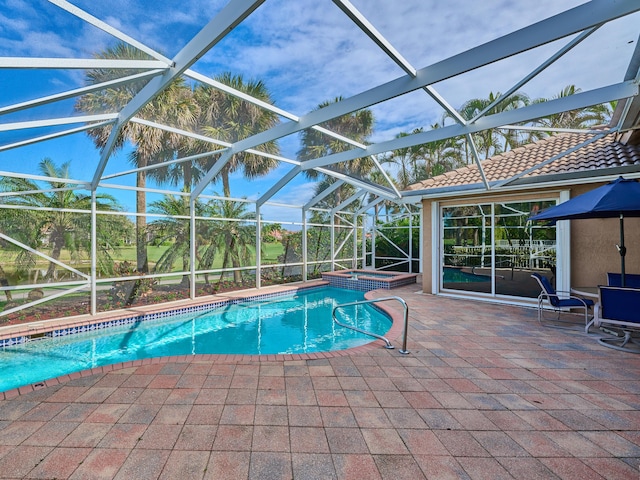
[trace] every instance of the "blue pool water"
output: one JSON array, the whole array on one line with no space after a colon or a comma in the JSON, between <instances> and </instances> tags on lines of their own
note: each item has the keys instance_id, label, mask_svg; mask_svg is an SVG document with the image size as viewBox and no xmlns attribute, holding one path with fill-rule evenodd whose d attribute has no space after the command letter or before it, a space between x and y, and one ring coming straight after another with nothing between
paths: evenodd
<instances>
[{"instance_id":1,"label":"blue pool water","mask_svg":"<svg viewBox=\"0 0 640 480\"><path fill-rule=\"evenodd\" d=\"M0 392L78 371L132 360L165 356L204 354L259 354L306 353L346 349L371 342L373 338L334 324L331 314L334 305L365 299L362 292L327 287L302 291L298 293L265 300L245 302L194 314L184 314L136 323L131 325L61 337L38 340L0 350ZM337 310L340 321L383 336L391 326L390 318L369 304Z\"/></svg>"}]
</instances>

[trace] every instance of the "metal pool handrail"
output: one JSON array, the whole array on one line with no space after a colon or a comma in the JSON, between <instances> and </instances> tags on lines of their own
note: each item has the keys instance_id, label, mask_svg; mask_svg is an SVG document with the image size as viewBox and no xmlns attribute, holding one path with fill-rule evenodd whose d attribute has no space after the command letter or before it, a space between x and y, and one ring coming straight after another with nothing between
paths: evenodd
<instances>
[{"instance_id":1,"label":"metal pool handrail","mask_svg":"<svg viewBox=\"0 0 640 480\"><path fill-rule=\"evenodd\" d=\"M402 354L407 354L411 353L407 349L408 319L408 306L402 298L395 296L388 297L384 297L368 300L364 300L346 303L334 306L332 310L332 317L334 322L339 325L382 340L386 343L385 348L389 349L393 349L394 347L386 337L360 329L356 327L341 323L336 316L336 310L342 307L376 303L391 300L396 300L402 304L404 311L404 323L403 344L402 349L398 351Z\"/></svg>"}]
</instances>

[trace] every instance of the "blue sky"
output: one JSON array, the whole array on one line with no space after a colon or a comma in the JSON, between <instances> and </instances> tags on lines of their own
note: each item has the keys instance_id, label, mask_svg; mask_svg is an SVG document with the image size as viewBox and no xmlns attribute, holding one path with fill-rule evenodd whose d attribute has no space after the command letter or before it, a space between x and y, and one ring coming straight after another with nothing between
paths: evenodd
<instances>
[{"instance_id":1,"label":"blue sky","mask_svg":"<svg viewBox=\"0 0 640 480\"><path fill-rule=\"evenodd\" d=\"M211 76L228 71L264 81L278 107L302 116L322 102L339 96L348 97L404 74L329 0L267 0L239 27L194 65L193 70ZM535 2L502 0L470 0L426 1L352 0L354 4L412 65L418 69L584 2L577 0L539 0ZM115 42L109 35L79 20L47 1L0 0L0 56L23 57L87 58ZM226 1L112 0L108 1L78 0L72 3L170 58L223 7ZM638 37L640 17L636 14L606 26L522 90L532 97L552 97L570 83L586 90L621 80ZM468 99L507 89L566 42L557 42L505 61L434 85L438 92L456 108ZM31 173L45 155L60 163L71 160L73 176L89 180L99 156L84 133L22 149L0 152L0 170L16 170ZM441 119L442 110L421 91L372 107L377 122L373 141L391 139L398 133L429 126ZM83 71L27 70L0 70L1 106L83 85ZM233 195L254 198L265 191L291 166L285 165L261 180L232 184ZM65 116L73 112L73 102L62 102L31 112L21 112L6 116L0 122ZM277 202L301 204L309 198L314 188L301 176L276 197ZM281 141L282 155L293 158L300 145L297 136ZM108 173L129 168L123 151L109 161ZM33 133L0 134L0 145ZM207 191L222 190L218 185Z\"/></svg>"}]
</instances>

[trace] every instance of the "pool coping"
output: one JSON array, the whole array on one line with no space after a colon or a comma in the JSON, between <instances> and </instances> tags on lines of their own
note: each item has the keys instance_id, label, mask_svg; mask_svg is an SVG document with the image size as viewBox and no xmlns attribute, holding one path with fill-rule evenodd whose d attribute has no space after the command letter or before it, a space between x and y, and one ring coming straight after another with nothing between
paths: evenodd
<instances>
[{"instance_id":1,"label":"pool coping","mask_svg":"<svg viewBox=\"0 0 640 480\"><path fill-rule=\"evenodd\" d=\"M417 281L418 274L412 273L383 270L353 269L345 269L326 272L322 272L322 279L328 281L331 286L342 288L353 289L363 291L368 291L376 289L384 289L389 290L414 283ZM389 278L382 278L375 275L385 274ZM354 272L358 277L353 277Z\"/></svg>"},{"instance_id":2,"label":"pool coping","mask_svg":"<svg viewBox=\"0 0 640 480\"><path fill-rule=\"evenodd\" d=\"M0 327L0 340L22 336L39 337L57 330L79 328L113 321L135 319L143 316L161 313L170 313L197 307L206 308L213 305L239 302L261 297L294 292L329 285L327 281L316 280L293 285L283 285L238 291L179 301L138 307L101 313L94 316L85 315L35 322L28 324ZM383 340L375 340L366 344L342 350L297 354L277 354L255 355L233 354L204 354L156 357L112 364L79 371L5 391L0 393L0 400L4 400L79 378L111 371L152 364L176 362L187 363L201 362L226 363L276 362L281 361L300 361L348 356L379 348L384 348L386 344ZM375 305L391 318L392 325L385 335L390 341L397 339L404 330L404 318L403 313L383 303ZM376 292L387 295L389 290L372 290L364 294L367 301L376 297Z\"/></svg>"},{"instance_id":3,"label":"pool coping","mask_svg":"<svg viewBox=\"0 0 640 480\"><path fill-rule=\"evenodd\" d=\"M86 314L60 318L42 320L21 324L0 327L0 346L8 339L23 337L39 337L57 330L79 328L119 320L128 320L146 316L164 313L172 315L181 310L200 308L204 309L208 307L213 308L224 304L255 299L265 296L269 296L321 286L328 285L328 281L314 280L308 282L265 287L260 289L254 288L234 291L218 294L155 304L138 306L104 312L100 312L95 315Z\"/></svg>"}]
</instances>

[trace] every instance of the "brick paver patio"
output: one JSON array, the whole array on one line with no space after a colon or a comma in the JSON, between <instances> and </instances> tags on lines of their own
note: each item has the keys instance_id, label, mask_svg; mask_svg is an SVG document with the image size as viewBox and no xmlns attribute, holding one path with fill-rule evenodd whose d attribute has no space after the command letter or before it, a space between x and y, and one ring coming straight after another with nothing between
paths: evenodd
<instances>
[{"instance_id":1,"label":"brick paver patio","mask_svg":"<svg viewBox=\"0 0 640 480\"><path fill-rule=\"evenodd\" d=\"M536 310L418 294L415 285L392 291L410 305L409 356L380 347L313 359L222 357L163 359L136 363L69 380L0 401L0 478L79 479L344 479L554 479L636 479L640 471L640 356L605 348L596 342L597 334L541 327L536 321Z\"/></svg>"}]
</instances>

